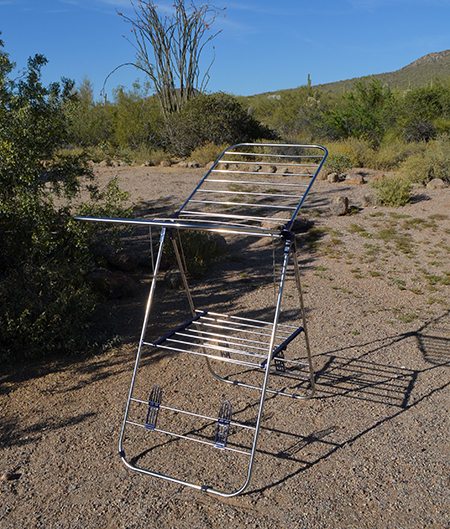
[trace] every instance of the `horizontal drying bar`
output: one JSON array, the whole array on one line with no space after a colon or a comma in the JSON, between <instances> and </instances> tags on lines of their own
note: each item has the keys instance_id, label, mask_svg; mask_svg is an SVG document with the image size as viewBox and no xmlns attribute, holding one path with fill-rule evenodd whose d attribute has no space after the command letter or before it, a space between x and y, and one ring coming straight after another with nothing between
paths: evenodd
<instances>
[{"instance_id":1,"label":"horizontal drying bar","mask_svg":"<svg viewBox=\"0 0 450 529\"><path fill-rule=\"evenodd\" d=\"M189 436L157 428L155 427L153 431L183 439L195 442L204 445L208 445L217 449L216 445L212 442L199 439ZM250 456L252 452L236 449L229 446L225 447L221 447L220 450L228 451ZM144 425L133 421L127 420L127 424L128 424L146 429Z\"/></svg>"},{"instance_id":2,"label":"horizontal drying bar","mask_svg":"<svg viewBox=\"0 0 450 529\"><path fill-rule=\"evenodd\" d=\"M214 315L206 311L202 311L155 342L142 342L146 345L176 352L186 353L228 363L255 368L265 368L268 358L275 359L284 364L304 366L303 362L283 358L281 354L294 339L305 330L301 327L278 325L272 352L269 348L272 340L273 324L250 319L229 317L219 314Z\"/></svg>"}]
</instances>

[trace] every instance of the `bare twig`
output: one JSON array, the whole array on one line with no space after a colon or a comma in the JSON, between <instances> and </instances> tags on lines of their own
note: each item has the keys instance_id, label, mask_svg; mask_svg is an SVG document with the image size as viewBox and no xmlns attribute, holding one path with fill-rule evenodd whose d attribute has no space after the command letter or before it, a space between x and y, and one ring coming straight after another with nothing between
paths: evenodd
<instances>
[{"instance_id":1,"label":"bare twig","mask_svg":"<svg viewBox=\"0 0 450 529\"><path fill-rule=\"evenodd\" d=\"M214 61L214 57L202 77L200 79L200 57L206 45L220 33L208 34L212 24L221 13L213 5L208 2L197 5L192 2L186 7L186 0L173 0L173 12L161 14L155 2L147 0L136 4L131 1L135 14L134 19L117 12L126 22L130 23L133 41L126 37L135 49L137 62L122 64L111 72L105 81L120 67L131 64L145 73L149 78L153 88L159 99L164 117L180 110L184 102L194 97L198 91L204 91L209 81L209 72Z\"/></svg>"}]
</instances>

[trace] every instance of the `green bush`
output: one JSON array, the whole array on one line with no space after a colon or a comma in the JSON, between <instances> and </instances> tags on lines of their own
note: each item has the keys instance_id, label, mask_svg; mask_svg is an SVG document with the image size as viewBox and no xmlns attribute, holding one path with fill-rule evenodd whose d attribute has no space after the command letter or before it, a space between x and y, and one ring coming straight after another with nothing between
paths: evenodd
<instances>
[{"instance_id":1,"label":"green bush","mask_svg":"<svg viewBox=\"0 0 450 529\"><path fill-rule=\"evenodd\" d=\"M117 87L113 92L115 102L112 123L114 133L112 139L113 143L117 146L124 148L137 149L141 146L152 146L159 145L159 136L163 121L159 105L155 97L147 97L145 91L144 93L138 83L134 83L133 90L128 91L121 87Z\"/></svg>"},{"instance_id":2,"label":"green bush","mask_svg":"<svg viewBox=\"0 0 450 529\"><path fill-rule=\"evenodd\" d=\"M252 96L238 98L244 108L251 108L255 118L278 133L283 140L292 143L308 143L325 138L332 138L332 132L327 121L327 109L334 104L335 96L326 91L322 91L308 85L304 85L293 89L280 91L276 94L260 94Z\"/></svg>"},{"instance_id":3,"label":"green bush","mask_svg":"<svg viewBox=\"0 0 450 529\"><path fill-rule=\"evenodd\" d=\"M374 169L390 171L399 169L400 165L410 156L421 153L425 150L425 143L409 143L404 140L398 138L393 134L388 134L385 138L379 148L374 154L372 165Z\"/></svg>"},{"instance_id":4,"label":"green bush","mask_svg":"<svg viewBox=\"0 0 450 529\"><path fill-rule=\"evenodd\" d=\"M412 183L416 183L425 184L434 178L440 178L450 184L450 141L446 140L437 140L429 142L426 146L424 152L408 157L400 168L408 180Z\"/></svg>"},{"instance_id":5,"label":"green bush","mask_svg":"<svg viewBox=\"0 0 450 529\"><path fill-rule=\"evenodd\" d=\"M426 124L433 122L437 118L450 118L450 93L447 87L439 84L430 84L409 90L404 93L400 105L400 111L406 123L415 124L421 123Z\"/></svg>"},{"instance_id":6,"label":"green bush","mask_svg":"<svg viewBox=\"0 0 450 529\"><path fill-rule=\"evenodd\" d=\"M182 247L181 254L184 260L187 271L192 277L197 278L203 276L212 265L225 254L225 244L223 239L220 235L207 232L197 232L181 230L179 233ZM163 249L166 268L177 263L175 253L172 242L167 240Z\"/></svg>"},{"instance_id":7,"label":"green bush","mask_svg":"<svg viewBox=\"0 0 450 529\"><path fill-rule=\"evenodd\" d=\"M221 92L207 95L201 94L185 103L180 113L172 113L167 119L163 134L163 143L166 149L178 156L188 156L195 149L209 142L218 145L248 142L263 138L275 138L275 134L269 129L263 126L246 112L233 96Z\"/></svg>"},{"instance_id":8,"label":"green bush","mask_svg":"<svg viewBox=\"0 0 450 529\"><path fill-rule=\"evenodd\" d=\"M326 168L329 172L334 171L338 172L341 164L348 165L348 167L367 167L372 169L389 171L398 170L407 159L412 156L419 155L419 160L427 148L427 144L423 142L415 143L408 143L404 140L398 138L394 132L386 136L382 143L377 149L373 149L368 142L354 138L348 138L344 140L329 142L324 142L329 151L329 156L327 160Z\"/></svg>"},{"instance_id":9,"label":"green bush","mask_svg":"<svg viewBox=\"0 0 450 529\"><path fill-rule=\"evenodd\" d=\"M436 138L437 132L435 125L430 121L419 120L419 121L410 122L405 125L403 129L403 135L405 139L408 143L415 142L429 141Z\"/></svg>"},{"instance_id":10,"label":"green bush","mask_svg":"<svg viewBox=\"0 0 450 529\"><path fill-rule=\"evenodd\" d=\"M66 109L73 101L73 83L67 80L44 87L41 83L41 69L48 61L41 55L30 58L25 73L14 80L9 77L14 68L0 40L0 344L0 360L46 355L60 352L72 353L84 348L93 324L92 310L95 305L94 297L82 279L83 271L94 263L90 252L98 227L74 221L72 217L82 189L81 182L87 179L87 191L90 201L79 206L81 212L125 214L120 202L125 198L114 181L103 194L95 187L85 153L60 150L68 143L69 114Z\"/></svg>"},{"instance_id":11,"label":"green bush","mask_svg":"<svg viewBox=\"0 0 450 529\"><path fill-rule=\"evenodd\" d=\"M450 135L450 119L442 117L437 117L433 122L434 125L436 129L436 133L438 138L442 138L447 137L447 139Z\"/></svg>"},{"instance_id":12,"label":"green bush","mask_svg":"<svg viewBox=\"0 0 450 529\"><path fill-rule=\"evenodd\" d=\"M351 158L346 154L336 154L330 153L326 161L325 167L328 172L334 172L338 174L341 174L352 167Z\"/></svg>"},{"instance_id":13,"label":"green bush","mask_svg":"<svg viewBox=\"0 0 450 529\"><path fill-rule=\"evenodd\" d=\"M72 353L85 350L96 327L96 315L99 301L83 279L79 269L67 263L57 261L39 266L32 263L27 263L15 270L9 270L0 282L0 342L2 351L0 360L48 356L57 352Z\"/></svg>"},{"instance_id":14,"label":"green bush","mask_svg":"<svg viewBox=\"0 0 450 529\"><path fill-rule=\"evenodd\" d=\"M114 133L113 126L113 120L115 108L110 105L101 104L94 102L93 89L92 84L88 78L84 77L73 98L65 102L65 108L67 115L70 119L67 124L69 141L74 145L84 147L93 147L110 141Z\"/></svg>"},{"instance_id":15,"label":"green bush","mask_svg":"<svg viewBox=\"0 0 450 529\"><path fill-rule=\"evenodd\" d=\"M393 109L395 105L395 97L388 87L382 85L381 81L374 78L370 79L366 78L355 82L354 90L344 93L336 108L329 112L329 121L331 129L341 138L354 137L368 141L374 149L379 146L394 117Z\"/></svg>"},{"instance_id":16,"label":"green bush","mask_svg":"<svg viewBox=\"0 0 450 529\"><path fill-rule=\"evenodd\" d=\"M410 201L411 195L411 185L406 179L399 177L387 177L380 180L371 182L371 184L376 190L382 205L397 207L406 205Z\"/></svg>"},{"instance_id":17,"label":"green bush","mask_svg":"<svg viewBox=\"0 0 450 529\"><path fill-rule=\"evenodd\" d=\"M225 144L219 145L215 145L213 142L209 142L193 150L190 155L190 160L198 162L200 166L204 166L210 162L215 161L219 156L229 145Z\"/></svg>"},{"instance_id":18,"label":"green bush","mask_svg":"<svg viewBox=\"0 0 450 529\"><path fill-rule=\"evenodd\" d=\"M375 152L367 141L355 138L348 138L342 140L329 142L325 143L329 151L330 155L341 155L348 156L350 161L351 167L371 167L374 162Z\"/></svg>"}]
</instances>

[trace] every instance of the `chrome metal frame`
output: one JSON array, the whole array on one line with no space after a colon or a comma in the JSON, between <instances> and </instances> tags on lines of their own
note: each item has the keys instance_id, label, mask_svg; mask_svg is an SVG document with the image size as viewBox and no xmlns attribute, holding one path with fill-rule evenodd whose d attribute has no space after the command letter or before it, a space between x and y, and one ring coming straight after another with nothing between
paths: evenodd
<instances>
[{"instance_id":1,"label":"chrome metal frame","mask_svg":"<svg viewBox=\"0 0 450 529\"><path fill-rule=\"evenodd\" d=\"M295 220L327 156L326 148L314 145L256 144L238 144L225 150L172 218L152 219L120 219L85 217L76 217L84 221L147 225L161 228L159 246L119 441L119 454L127 467L138 472L223 497L236 496L246 488L251 478L266 394L285 396L295 399L310 399L315 393L314 371L306 323L295 236L291 231ZM173 234L174 229L217 232L239 236L269 237L284 240L281 270L273 318L265 321L197 309L189 288L187 273L181 257L180 242ZM254 425L232 420L230 402L223 403L218 418L188 410L162 404L160 387L154 387L148 400L134 394L136 380L144 348L157 349L179 355L187 354L205 359L208 368L215 379L233 386L260 392L257 416ZM219 490L204 483L197 483L139 466L126 458L124 443L128 431L136 428L148 435L193 441L213 450L226 451L248 457L246 478L241 486L231 491ZM158 340L147 340L146 335L160 269L164 242L168 236L172 239L174 249L191 312L186 322ZM192 416L208 424L217 424L216 440L195 437L191 432L183 433L157 426L159 412ZM300 326L280 323L282 300L288 266L293 266L296 285L299 297ZM309 385L308 390L302 395L269 387L268 382L271 374L306 381ZM250 432L253 437L250 448L234 447L227 443L228 430L230 426ZM303 335L306 354L305 361L285 357L283 353ZM245 371L240 380L235 375L216 373L216 366L237 367ZM148 408L147 420L138 422L129 411L133 407ZM263 373L263 381L257 384L245 380L245 372Z\"/></svg>"}]
</instances>

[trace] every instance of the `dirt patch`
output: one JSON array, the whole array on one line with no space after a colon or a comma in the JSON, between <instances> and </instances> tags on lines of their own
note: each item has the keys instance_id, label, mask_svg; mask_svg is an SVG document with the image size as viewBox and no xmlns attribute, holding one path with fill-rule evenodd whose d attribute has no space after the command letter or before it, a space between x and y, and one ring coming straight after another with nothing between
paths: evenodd
<instances>
[{"instance_id":1,"label":"dirt patch","mask_svg":"<svg viewBox=\"0 0 450 529\"><path fill-rule=\"evenodd\" d=\"M317 370L317 395L312 401L300 402L277 397L268 399L251 486L243 495L227 501L126 470L116 451L151 272L141 269L142 295L116 303L117 329L124 343L103 355L79 362L69 358L51 363L34 363L0 376L1 430L0 488L1 492L0 526L5 528L30 527L60 528L111 527L198 527L413 528L450 527L450 297L450 190L416 189L412 203L404 208L362 207L364 195L371 191L367 183L359 186L317 181L304 215L315 223L314 236L300 235L300 257L310 337ZM230 245L229 258L220 263L203 281L193 281L194 296L209 299L212 288L220 286L216 306L239 313L258 314L262 307L251 276L241 274L243 264L254 270L271 264L271 248L246 243L245 255L236 242ZM97 169L102 182L116 175L143 215L168 214L188 193L203 174L203 170L121 167ZM159 288L158 302L162 312L155 315L151 330L164 331L180 304L182 293ZM175 383L177 358L149 355L146 361L149 376L178 390ZM189 376L192 394L199 395L210 374L185 363L182 370ZM354 214L342 217L330 216L329 203L334 196L348 196ZM141 250L149 234L138 232L126 240L127 248ZM188 464L196 456L179 450L180 460ZM261 293L273 296L270 284ZM288 307L291 292L287 284Z\"/></svg>"}]
</instances>

